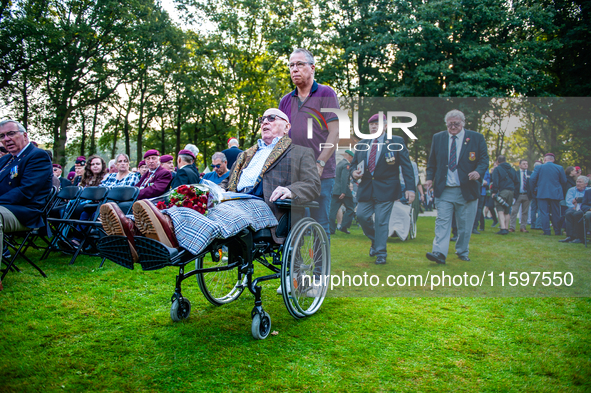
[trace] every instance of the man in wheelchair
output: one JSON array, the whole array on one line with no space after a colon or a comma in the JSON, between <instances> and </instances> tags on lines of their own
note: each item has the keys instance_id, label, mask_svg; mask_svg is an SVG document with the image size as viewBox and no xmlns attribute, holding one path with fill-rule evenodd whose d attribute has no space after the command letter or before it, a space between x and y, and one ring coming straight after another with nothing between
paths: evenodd
<instances>
[{"instance_id":1,"label":"man in wheelchair","mask_svg":"<svg viewBox=\"0 0 591 393\"><path fill-rule=\"evenodd\" d=\"M220 184L225 190L254 195L262 198L278 221L284 213L273 202L277 200L291 199L293 204L302 204L316 199L320 192L320 182L312 149L292 144L291 140L287 135L290 128L288 117L280 110L271 107L259 119L261 126L261 136L256 145L241 153L232 168L230 176ZM177 208L183 212L159 211L153 203L147 200L139 200L133 206L135 222L123 214L116 204L110 203L101 206L101 219L107 235L127 236L133 261L137 262L139 258L134 246L134 236L141 235L156 240L169 247L175 248L182 247L196 254L196 250L191 243L200 230L208 228L195 228L195 225L184 225L188 222L200 222L201 218L196 211L186 208ZM285 238L278 237L275 232L276 220L266 221L274 226L270 229L274 242L281 244ZM252 212L258 222L266 217L261 212L243 202ZM219 205L210 210L226 208L227 202Z\"/></svg>"}]
</instances>

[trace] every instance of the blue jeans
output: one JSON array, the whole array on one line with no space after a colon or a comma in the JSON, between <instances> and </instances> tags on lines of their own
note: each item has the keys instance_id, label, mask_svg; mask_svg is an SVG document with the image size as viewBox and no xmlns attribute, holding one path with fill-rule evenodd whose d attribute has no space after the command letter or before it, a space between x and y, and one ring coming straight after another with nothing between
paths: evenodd
<instances>
[{"instance_id":1,"label":"blue jeans","mask_svg":"<svg viewBox=\"0 0 591 393\"><path fill-rule=\"evenodd\" d=\"M321 191L320 195L316 200L320 206L318 209L310 209L311 217L315 219L324 229L327 235L330 240L329 214L332 195L332 191L335 183L335 178L330 178L328 179L321 179Z\"/></svg>"}]
</instances>

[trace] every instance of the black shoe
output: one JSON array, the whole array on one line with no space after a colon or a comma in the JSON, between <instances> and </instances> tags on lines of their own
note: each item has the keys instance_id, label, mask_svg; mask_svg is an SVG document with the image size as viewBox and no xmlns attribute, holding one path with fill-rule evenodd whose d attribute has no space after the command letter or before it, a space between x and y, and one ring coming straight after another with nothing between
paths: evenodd
<instances>
[{"instance_id":1,"label":"black shoe","mask_svg":"<svg viewBox=\"0 0 591 393\"><path fill-rule=\"evenodd\" d=\"M575 239L571 237L567 237L567 238L560 240L559 241L559 242L568 243L574 240Z\"/></svg>"},{"instance_id":2,"label":"black shoe","mask_svg":"<svg viewBox=\"0 0 591 393\"><path fill-rule=\"evenodd\" d=\"M444 264L446 263L446 259L445 255L439 252L432 252L430 253L426 253L426 257L431 261L435 262L439 264Z\"/></svg>"},{"instance_id":3,"label":"black shoe","mask_svg":"<svg viewBox=\"0 0 591 393\"><path fill-rule=\"evenodd\" d=\"M498 222L496 222L492 224L491 227L494 228L498 225Z\"/></svg>"},{"instance_id":4,"label":"black shoe","mask_svg":"<svg viewBox=\"0 0 591 393\"><path fill-rule=\"evenodd\" d=\"M505 229L502 229L497 232L496 233L496 234L501 235L506 235L510 232L509 231Z\"/></svg>"},{"instance_id":5,"label":"black shoe","mask_svg":"<svg viewBox=\"0 0 591 393\"><path fill-rule=\"evenodd\" d=\"M371 246L369 252L369 256L372 257L373 257L377 255L377 253L373 246Z\"/></svg>"},{"instance_id":6,"label":"black shoe","mask_svg":"<svg viewBox=\"0 0 591 393\"><path fill-rule=\"evenodd\" d=\"M572 243L579 244L583 243L583 241L577 238L569 242Z\"/></svg>"},{"instance_id":7,"label":"black shoe","mask_svg":"<svg viewBox=\"0 0 591 393\"><path fill-rule=\"evenodd\" d=\"M463 261L470 261L470 258L466 256L459 256L458 254L458 258Z\"/></svg>"},{"instance_id":8,"label":"black shoe","mask_svg":"<svg viewBox=\"0 0 591 393\"><path fill-rule=\"evenodd\" d=\"M480 233L477 229L473 229L472 231L472 235L473 234L479 235Z\"/></svg>"},{"instance_id":9,"label":"black shoe","mask_svg":"<svg viewBox=\"0 0 591 393\"><path fill-rule=\"evenodd\" d=\"M384 256L378 256L376 259L375 264L378 265L386 264L386 257Z\"/></svg>"},{"instance_id":10,"label":"black shoe","mask_svg":"<svg viewBox=\"0 0 591 393\"><path fill-rule=\"evenodd\" d=\"M348 235L350 234L350 231L348 229L344 229L341 228L337 229L341 232L342 232Z\"/></svg>"},{"instance_id":11,"label":"black shoe","mask_svg":"<svg viewBox=\"0 0 591 393\"><path fill-rule=\"evenodd\" d=\"M459 236L453 236L450 240L450 241L455 242L457 241L458 237Z\"/></svg>"}]
</instances>

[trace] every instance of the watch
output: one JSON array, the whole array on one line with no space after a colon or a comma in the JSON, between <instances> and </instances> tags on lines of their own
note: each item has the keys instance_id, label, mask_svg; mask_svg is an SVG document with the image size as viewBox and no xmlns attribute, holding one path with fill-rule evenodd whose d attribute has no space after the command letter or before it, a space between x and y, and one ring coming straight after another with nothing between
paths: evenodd
<instances>
[{"instance_id":1,"label":"watch","mask_svg":"<svg viewBox=\"0 0 591 393\"><path fill-rule=\"evenodd\" d=\"M315 161L322 167L324 167L326 165L325 161L319 160Z\"/></svg>"}]
</instances>

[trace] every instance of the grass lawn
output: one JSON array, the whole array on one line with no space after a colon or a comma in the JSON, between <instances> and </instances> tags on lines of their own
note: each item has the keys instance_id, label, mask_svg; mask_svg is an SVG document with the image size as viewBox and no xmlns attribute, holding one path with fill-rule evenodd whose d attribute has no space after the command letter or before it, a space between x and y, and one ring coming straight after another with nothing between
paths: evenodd
<instances>
[{"instance_id":1,"label":"grass lawn","mask_svg":"<svg viewBox=\"0 0 591 393\"><path fill-rule=\"evenodd\" d=\"M549 391L585 392L591 390L591 302L588 296L591 250L579 245L557 243L558 237L544 237L538 232L497 236L489 226L481 236L472 236L470 262L459 262L451 249L447 265L439 266L426 260L424 254L431 249L435 218L419 217L417 239L404 242L390 240L388 264L377 267L367 255L369 243L357 227L350 236L340 233L333 237L332 274L376 274L383 280L389 275L439 273L457 274L491 272L574 271L574 285L551 290L533 286L464 288L339 287L331 293L316 316L295 321L286 310L281 297L274 292L279 282L264 283L263 302L277 334L262 341L253 340L250 331L253 297L247 290L236 302L220 307L211 306L202 296L194 278L183 283L183 295L191 300L192 308L190 319L175 324L169 319L170 300L174 287L175 267L145 273L138 267L133 272L109 262L100 270L98 258L80 257L74 266L68 266L69 257L56 254L39 264L50 277L44 280L26 263L20 263L23 273L7 275L0 298L0 392L93 391L344 391ZM39 254L32 250L27 255L38 260ZM571 297L540 297L549 294Z\"/></svg>"}]
</instances>

